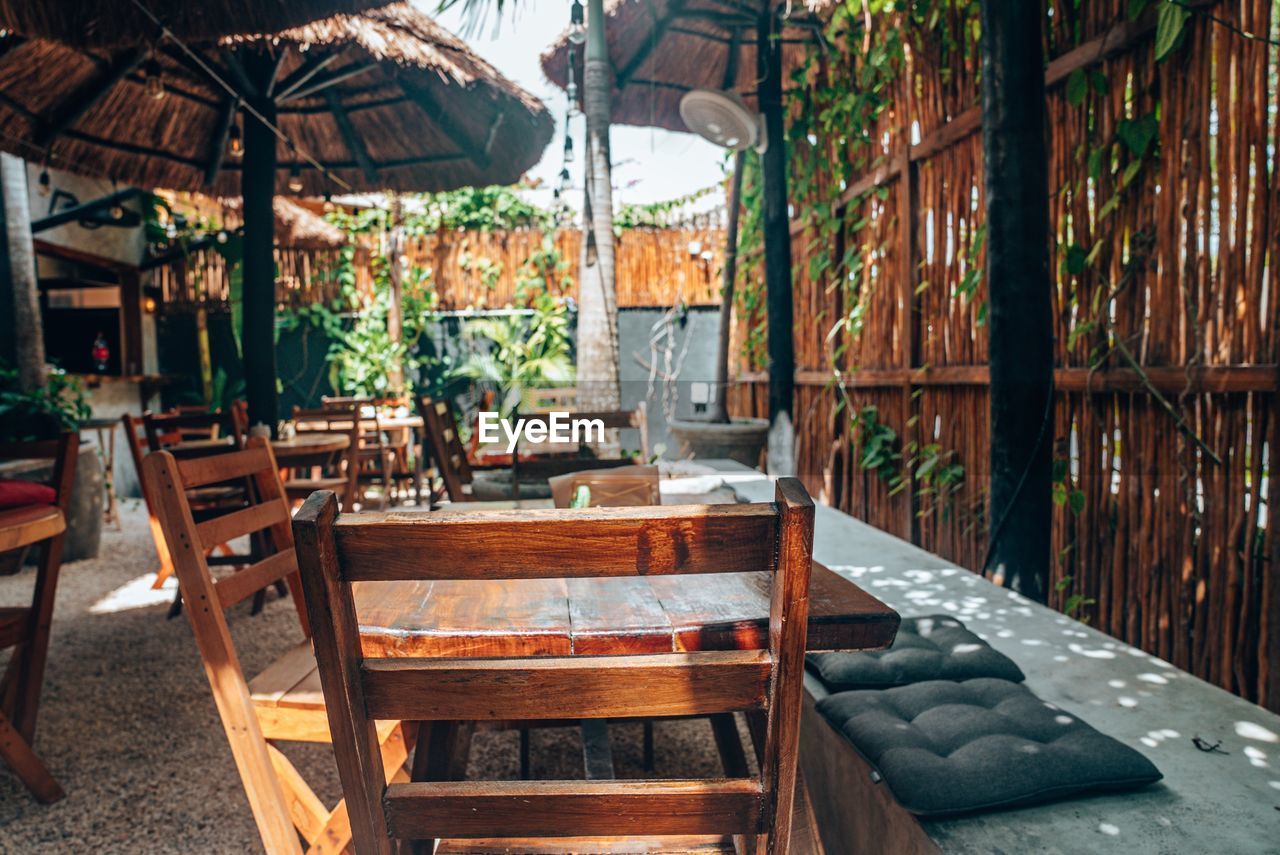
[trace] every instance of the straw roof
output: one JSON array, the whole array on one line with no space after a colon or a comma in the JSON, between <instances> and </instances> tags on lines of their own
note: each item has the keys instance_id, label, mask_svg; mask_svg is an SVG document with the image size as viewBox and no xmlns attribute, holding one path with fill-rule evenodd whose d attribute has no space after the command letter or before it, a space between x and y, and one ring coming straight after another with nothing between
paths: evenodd
<instances>
[{"instance_id":1,"label":"straw roof","mask_svg":"<svg viewBox=\"0 0 1280 855\"><path fill-rule=\"evenodd\" d=\"M759 7L736 0L607 0L605 35L616 76L611 115L613 123L657 127L678 131L688 131L679 115L679 100L691 89L728 89L736 92L754 109L757 81L755 42ZM549 79L563 89L567 84L570 46L575 50L575 79L581 92L584 46L572 46L564 34L541 55L541 67ZM816 17L797 10L786 22L783 32L784 44L796 47L783 54L786 69L795 68L803 51L813 50Z\"/></svg>"},{"instance_id":2,"label":"straw roof","mask_svg":"<svg viewBox=\"0 0 1280 855\"><path fill-rule=\"evenodd\" d=\"M299 147L356 190L435 191L463 186L514 182L537 161L553 133L554 122L542 103L501 75L454 36L404 2L356 16L338 16L266 37L236 37L195 47L201 60L241 94L249 94L243 68L255 56L278 62L272 89L280 129ZM153 55L138 47L116 51L78 50L54 42L11 35L0 40L0 147L30 160L138 186L200 191L223 196L240 195L240 163L226 152L235 100L177 46L167 42ZM291 169L298 169L304 196L342 191L283 142L278 143L277 193L287 193ZM162 101L146 97L145 77L152 62L167 91ZM257 121L243 114L237 122Z\"/></svg>"},{"instance_id":3,"label":"straw roof","mask_svg":"<svg viewBox=\"0 0 1280 855\"><path fill-rule=\"evenodd\" d=\"M346 232L304 207L285 197L276 196L273 201L273 210L275 221L275 241L278 246L312 250L335 249L348 245L349 240ZM239 207L239 200L234 200L234 206Z\"/></svg>"},{"instance_id":4,"label":"straw roof","mask_svg":"<svg viewBox=\"0 0 1280 855\"><path fill-rule=\"evenodd\" d=\"M339 13L356 13L387 4L387 0L216 0L142 0L148 9L177 37L185 40L208 41L235 34L274 32ZM115 47L141 44L158 37L159 31L155 23L130 0L0 0L0 27L28 36L51 39L82 47Z\"/></svg>"}]
</instances>

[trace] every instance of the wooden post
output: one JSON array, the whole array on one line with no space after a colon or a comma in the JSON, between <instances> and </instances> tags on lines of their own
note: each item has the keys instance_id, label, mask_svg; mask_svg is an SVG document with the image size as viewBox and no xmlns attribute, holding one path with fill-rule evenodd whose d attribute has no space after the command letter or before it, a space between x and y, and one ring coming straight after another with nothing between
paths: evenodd
<instances>
[{"instance_id":1,"label":"wooden post","mask_svg":"<svg viewBox=\"0 0 1280 855\"><path fill-rule=\"evenodd\" d=\"M768 471L775 475L794 475L794 432L792 419L795 363L794 348L790 233L787 194L784 110L782 91L782 46L779 38L775 38L773 6L768 3L757 24L757 71L759 108L764 117L768 146L761 158L763 197L763 223L768 341L769 412Z\"/></svg>"},{"instance_id":2,"label":"wooden post","mask_svg":"<svg viewBox=\"0 0 1280 855\"><path fill-rule=\"evenodd\" d=\"M1053 365L1045 97L1041 5L1014 0L983 0L981 5L983 129L986 203L990 386L990 501L988 565L1005 585L1039 602L1047 602L1051 549L1051 474Z\"/></svg>"},{"instance_id":3,"label":"wooden post","mask_svg":"<svg viewBox=\"0 0 1280 855\"><path fill-rule=\"evenodd\" d=\"M244 237L243 242L243 339L242 343L246 393L250 424L266 424L275 435L278 424L277 377L275 351L275 278L273 201L276 173L276 137L271 130L246 111L244 115L242 181ZM265 55L245 52L243 58L250 75L262 80L262 70L271 63ZM255 94L249 100L253 107L273 124L277 118L274 100Z\"/></svg>"}]
</instances>

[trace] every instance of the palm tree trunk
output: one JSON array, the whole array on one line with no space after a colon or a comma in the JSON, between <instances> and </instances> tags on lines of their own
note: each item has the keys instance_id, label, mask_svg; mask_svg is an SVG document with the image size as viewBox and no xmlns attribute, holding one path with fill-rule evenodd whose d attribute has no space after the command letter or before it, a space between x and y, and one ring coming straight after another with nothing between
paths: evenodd
<instances>
[{"instance_id":1,"label":"palm tree trunk","mask_svg":"<svg viewBox=\"0 0 1280 855\"><path fill-rule=\"evenodd\" d=\"M590 0L588 7L588 36L584 67L583 91L586 126L585 162L586 166L583 255L580 270L577 365L578 405L579 410L615 410L620 408L618 338L609 129L611 114L610 100L613 78L604 37L603 0Z\"/></svg>"},{"instance_id":2,"label":"palm tree trunk","mask_svg":"<svg viewBox=\"0 0 1280 855\"><path fill-rule=\"evenodd\" d=\"M20 388L26 392L44 387L46 380L45 354L39 301L25 161L9 154L0 154L0 182L3 194L3 222L5 238L0 265L0 317L8 317L0 330L0 338L11 343L0 355L17 369Z\"/></svg>"},{"instance_id":3,"label":"palm tree trunk","mask_svg":"<svg viewBox=\"0 0 1280 855\"><path fill-rule=\"evenodd\" d=\"M717 352L715 387L716 398L711 411L709 421L716 423L727 424L731 421L727 403L729 384L729 353L732 331L731 326L736 272L739 214L744 158L743 152L739 151L735 157L728 208L728 217L722 287L719 338Z\"/></svg>"}]
</instances>

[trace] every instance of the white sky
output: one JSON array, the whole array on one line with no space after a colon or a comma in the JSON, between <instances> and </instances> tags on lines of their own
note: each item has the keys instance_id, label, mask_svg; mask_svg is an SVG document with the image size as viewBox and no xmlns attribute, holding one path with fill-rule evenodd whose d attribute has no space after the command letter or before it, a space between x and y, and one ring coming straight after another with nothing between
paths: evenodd
<instances>
[{"instance_id":1,"label":"white sky","mask_svg":"<svg viewBox=\"0 0 1280 855\"><path fill-rule=\"evenodd\" d=\"M545 78L537 60L544 49L557 40L569 20L570 0L510 0L495 30L493 16L475 32L467 32L461 5L437 14L437 0L414 0L415 5L464 38L478 54L547 105L557 122L557 130L542 159L528 174L542 181L543 189L533 195L540 204L548 204L562 166L564 125L567 102L564 92ZM681 197L722 180L724 151L692 134L670 132L665 130L616 125L611 130L615 207L624 203L644 204ZM583 119L579 116L570 122L577 158L570 167L574 188L567 195L567 201L576 208L581 208Z\"/></svg>"}]
</instances>

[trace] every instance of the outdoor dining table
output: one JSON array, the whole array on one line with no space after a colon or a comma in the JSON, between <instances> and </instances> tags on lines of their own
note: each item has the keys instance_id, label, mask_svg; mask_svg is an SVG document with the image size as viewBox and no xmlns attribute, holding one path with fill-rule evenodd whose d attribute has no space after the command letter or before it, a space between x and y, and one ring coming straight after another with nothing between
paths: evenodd
<instances>
[{"instance_id":1,"label":"outdoor dining table","mask_svg":"<svg viewBox=\"0 0 1280 855\"><path fill-rule=\"evenodd\" d=\"M351 442L347 435L334 433L307 433L285 438L271 439L271 447L280 467L302 467L322 464L328 461L334 453L345 450ZM224 452L234 447L234 441L229 437L215 439L186 441L163 449L180 458L191 458Z\"/></svg>"},{"instance_id":2,"label":"outdoor dining table","mask_svg":"<svg viewBox=\"0 0 1280 855\"><path fill-rule=\"evenodd\" d=\"M766 571L699 575L553 579L422 581L356 584L355 596L363 648L370 657L600 655L767 648L772 577ZM877 649L891 644L899 621L897 613L848 580L815 561L810 590L808 644L809 651ZM473 502L434 514L551 506L549 500L517 502ZM411 519L423 512L402 510L388 515Z\"/></svg>"}]
</instances>

